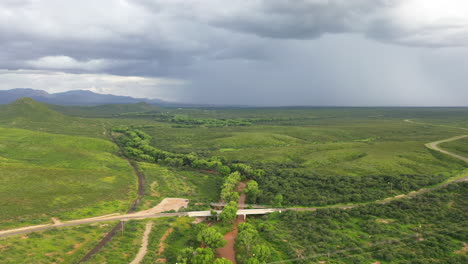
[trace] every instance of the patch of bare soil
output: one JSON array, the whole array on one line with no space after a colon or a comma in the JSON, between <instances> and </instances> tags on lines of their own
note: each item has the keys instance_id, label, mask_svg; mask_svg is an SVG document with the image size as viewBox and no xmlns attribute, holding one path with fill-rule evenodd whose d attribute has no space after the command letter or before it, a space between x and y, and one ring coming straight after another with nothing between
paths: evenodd
<instances>
[{"instance_id":1,"label":"patch of bare soil","mask_svg":"<svg viewBox=\"0 0 468 264\"><path fill-rule=\"evenodd\" d=\"M0 250L4 249L9 247L9 245L0 245Z\"/></svg>"},{"instance_id":2,"label":"patch of bare soil","mask_svg":"<svg viewBox=\"0 0 468 264\"><path fill-rule=\"evenodd\" d=\"M178 198L164 198L159 204L152 208L147 210L137 212L136 214L154 214L163 212L173 210L177 211L182 208L187 208L189 201L188 199Z\"/></svg>"},{"instance_id":3,"label":"patch of bare soil","mask_svg":"<svg viewBox=\"0 0 468 264\"><path fill-rule=\"evenodd\" d=\"M206 220L206 217L196 217L194 221L191 223L197 224L201 223Z\"/></svg>"},{"instance_id":4,"label":"patch of bare soil","mask_svg":"<svg viewBox=\"0 0 468 264\"><path fill-rule=\"evenodd\" d=\"M454 251L455 254L466 255L468 255L468 243L464 242L463 241L463 246L460 250Z\"/></svg>"},{"instance_id":5,"label":"patch of bare soil","mask_svg":"<svg viewBox=\"0 0 468 264\"><path fill-rule=\"evenodd\" d=\"M68 255L70 255L76 252L83 244L84 243L79 243L74 245L74 249L66 253ZM87 240L84 242L85 243Z\"/></svg>"},{"instance_id":6,"label":"patch of bare soil","mask_svg":"<svg viewBox=\"0 0 468 264\"><path fill-rule=\"evenodd\" d=\"M57 218L53 217L52 217L51 220L53 221L54 225L59 225L63 223Z\"/></svg>"},{"instance_id":7,"label":"patch of bare soil","mask_svg":"<svg viewBox=\"0 0 468 264\"><path fill-rule=\"evenodd\" d=\"M394 222L394 220L382 219L377 219L376 222L380 223L389 224L393 222Z\"/></svg>"}]
</instances>

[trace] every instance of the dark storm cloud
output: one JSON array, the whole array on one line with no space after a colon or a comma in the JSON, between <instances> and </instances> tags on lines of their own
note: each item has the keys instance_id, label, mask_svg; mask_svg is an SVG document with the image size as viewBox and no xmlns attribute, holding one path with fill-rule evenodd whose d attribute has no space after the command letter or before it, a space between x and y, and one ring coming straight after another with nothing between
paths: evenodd
<instances>
[{"instance_id":1,"label":"dark storm cloud","mask_svg":"<svg viewBox=\"0 0 468 264\"><path fill-rule=\"evenodd\" d=\"M227 1L191 0L149 0L123 1L103 0L98 2L87 0L72 3L55 0L40 1L26 0L9 0L0 2L0 50L1 67L10 69L31 67L30 61L49 56L67 56L81 62L75 65L84 65L91 60L106 60L106 67L96 67L94 71L121 74L158 75L176 75L192 62L201 59L264 59L270 57L264 47L273 41L264 38L295 39L313 39L327 33L361 32L376 39L408 45L449 46L466 44L465 33L440 40L431 39L432 35L448 36L443 32L452 31L456 25L462 32L466 24L423 25L415 28L395 23L391 10L401 4L402 0L258 0L254 1L238 0ZM77 66L75 71L86 70ZM41 65L35 62L36 68Z\"/></svg>"},{"instance_id":2,"label":"dark storm cloud","mask_svg":"<svg viewBox=\"0 0 468 264\"><path fill-rule=\"evenodd\" d=\"M210 22L218 26L255 34L266 37L277 38L285 38L308 39L318 37L325 33L331 33L350 32L359 30L364 28L365 18L368 14L380 9L388 6L388 1L376 0L368 0L346 1L337 0L325 1L307 1L303 0L293 1L283 0L271 1L265 0L263 1L256 1L248 8L248 12L231 13L225 16L214 17Z\"/></svg>"},{"instance_id":3,"label":"dark storm cloud","mask_svg":"<svg viewBox=\"0 0 468 264\"><path fill-rule=\"evenodd\" d=\"M242 102L246 94L256 95L250 103L279 104L285 100L291 104L322 103L315 98L330 98L324 104L343 104L342 100L363 90L369 95L380 89L390 89L403 83L399 76L405 76L413 86L424 86L428 89L438 90L422 80L425 76L421 68L419 54L422 50L430 56L447 56L426 49L436 47L465 47L468 43L468 15L463 12L468 5L461 0L432 1L418 0L235 0L228 1L208 0L84 0L71 2L59 0L5 0L0 2L0 69L21 69L59 71L77 74L104 74L182 79L186 89L177 97L206 102ZM408 72L401 72L397 61L389 59L386 65L372 65L372 60L382 52L388 52L399 58L410 58ZM384 75L386 83L382 86L374 76L363 76L354 70L356 63L361 63L360 71ZM363 48L379 50L373 54L359 53L361 58L351 57L353 61L341 60ZM466 49L459 48L451 58L466 55ZM362 103L376 97L368 96L352 100ZM440 86L444 81L446 75L436 78ZM384 100L375 99L379 104L390 103ZM223 94L230 94L227 100L221 98ZM385 74L374 71L385 68ZM303 53L293 52L295 48Z\"/></svg>"}]
</instances>

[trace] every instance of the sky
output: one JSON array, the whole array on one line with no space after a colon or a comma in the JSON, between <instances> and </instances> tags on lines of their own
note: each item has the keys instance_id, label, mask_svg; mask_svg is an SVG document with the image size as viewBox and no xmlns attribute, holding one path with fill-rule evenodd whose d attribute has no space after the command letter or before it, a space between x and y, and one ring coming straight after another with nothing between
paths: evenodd
<instances>
[{"instance_id":1,"label":"sky","mask_svg":"<svg viewBox=\"0 0 468 264\"><path fill-rule=\"evenodd\" d=\"M468 0L177 0L86 0L74 1L52 0L0 0L0 89L31 88L54 92L80 89L103 93L153 98L180 102L267 106L304 105L321 106L468 106Z\"/></svg>"}]
</instances>

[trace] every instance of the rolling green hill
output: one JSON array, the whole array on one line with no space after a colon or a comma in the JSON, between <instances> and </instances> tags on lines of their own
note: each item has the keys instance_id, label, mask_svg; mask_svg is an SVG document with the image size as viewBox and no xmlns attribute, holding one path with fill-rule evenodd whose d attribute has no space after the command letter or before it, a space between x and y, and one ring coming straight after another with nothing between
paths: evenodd
<instances>
[{"instance_id":1,"label":"rolling green hill","mask_svg":"<svg viewBox=\"0 0 468 264\"><path fill-rule=\"evenodd\" d=\"M0 212L0 226L6 222L17 221L34 218L48 218L56 216L65 217L77 217L92 216L125 211L135 190L135 177L131 168L125 160L117 156L118 148L110 142L105 140L82 137L59 135L20 129L0 128Z\"/></svg>"},{"instance_id":2,"label":"rolling green hill","mask_svg":"<svg viewBox=\"0 0 468 264\"><path fill-rule=\"evenodd\" d=\"M82 115L76 110L84 109L85 113L90 113L94 112L96 116L111 115L110 113L118 113L120 110L125 111L130 110L133 106L139 109L147 107L147 104L125 105L113 105L90 107L66 107L49 105L35 101L29 98L22 98L10 104L6 105L0 105L0 127L18 128L36 131L70 135L94 137L97 138L109 139L107 132L113 127L121 125L141 125L151 123L151 121L145 120L134 120L95 118L85 118L68 115L74 112L74 115ZM54 109L62 110L64 113L60 112Z\"/></svg>"},{"instance_id":3,"label":"rolling green hill","mask_svg":"<svg viewBox=\"0 0 468 264\"><path fill-rule=\"evenodd\" d=\"M13 122L25 121L28 122L60 122L65 120L66 118L64 115L51 109L44 104L37 102L30 98L21 98L16 101L10 104L0 106L0 120L8 122L8 121Z\"/></svg>"}]
</instances>

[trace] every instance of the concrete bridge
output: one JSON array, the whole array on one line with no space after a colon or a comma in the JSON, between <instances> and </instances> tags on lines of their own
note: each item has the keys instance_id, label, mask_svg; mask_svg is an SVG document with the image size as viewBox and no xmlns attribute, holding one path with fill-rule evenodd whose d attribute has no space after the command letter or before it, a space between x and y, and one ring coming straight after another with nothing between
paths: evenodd
<instances>
[{"instance_id":1,"label":"concrete bridge","mask_svg":"<svg viewBox=\"0 0 468 264\"><path fill-rule=\"evenodd\" d=\"M238 208L244 208L261 209L268 208L267 206L254 204L238 204ZM211 203L210 205L213 207L218 208L222 208L228 204L226 203Z\"/></svg>"},{"instance_id":2,"label":"concrete bridge","mask_svg":"<svg viewBox=\"0 0 468 264\"><path fill-rule=\"evenodd\" d=\"M179 217L183 216L194 217L208 217L212 215L212 211L193 211L191 212L167 213L136 213L121 215L108 216L91 218L68 221L61 222L53 224L48 224L32 226L21 228L0 231L0 237L5 237L50 229L55 228L88 224L96 223L100 222L117 221L139 220L144 219L154 218L171 217ZM245 216L244 218L248 215L262 215L280 211L286 209L279 209L272 208L268 209L238 209L237 215ZM221 210L214 210L217 214L221 214Z\"/></svg>"}]
</instances>

